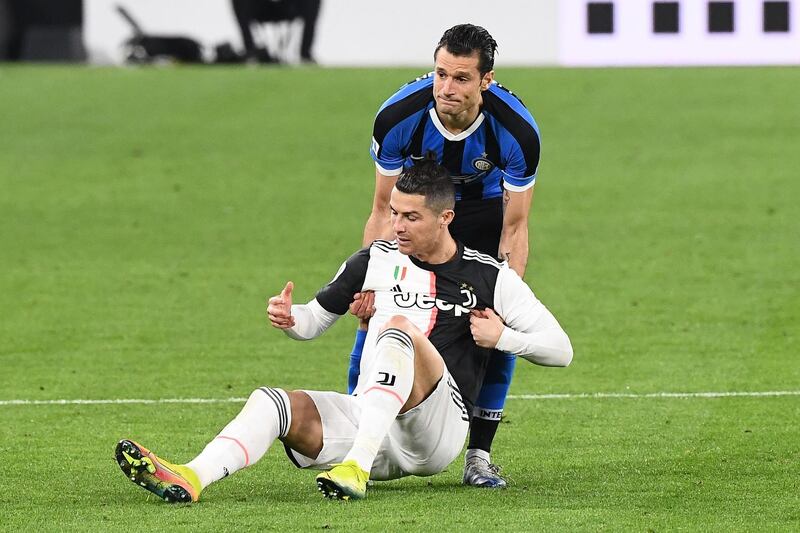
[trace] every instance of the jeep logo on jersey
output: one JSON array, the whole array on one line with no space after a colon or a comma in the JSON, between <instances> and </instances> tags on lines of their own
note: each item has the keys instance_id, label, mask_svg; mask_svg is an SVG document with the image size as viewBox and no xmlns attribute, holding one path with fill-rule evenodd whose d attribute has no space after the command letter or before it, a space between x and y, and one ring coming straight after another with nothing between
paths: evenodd
<instances>
[{"instance_id":1,"label":"jeep logo on jersey","mask_svg":"<svg viewBox=\"0 0 800 533\"><path fill-rule=\"evenodd\" d=\"M424 310L436 308L441 311L448 312L453 312L456 318L470 313L470 309L461 305L449 303L443 300L426 295L411 293L404 293L402 294L395 294L394 299L396 305L402 308L407 308L416 307Z\"/></svg>"},{"instance_id":2,"label":"jeep logo on jersey","mask_svg":"<svg viewBox=\"0 0 800 533\"><path fill-rule=\"evenodd\" d=\"M491 161L486 158L486 154L481 155L483 156L477 158L472 161L472 165L477 171L482 172L486 172L492 169L494 165Z\"/></svg>"}]
</instances>

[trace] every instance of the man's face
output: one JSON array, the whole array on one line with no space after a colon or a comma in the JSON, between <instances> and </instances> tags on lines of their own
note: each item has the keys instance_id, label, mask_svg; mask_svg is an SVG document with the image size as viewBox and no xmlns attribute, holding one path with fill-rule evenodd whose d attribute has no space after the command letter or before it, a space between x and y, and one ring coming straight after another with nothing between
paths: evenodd
<instances>
[{"instance_id":1,"label":"man's face","mask_svg":"<svg viewBox=\"0 0 800 533\"><path fill-rule=\"evenodd\" d=\"M437 52L435 58L433 92L437 110L440 114L449 115L459 115L481 103L481 92L487 88L493 77L493 70L482 76L478 68L479 58L477 50L470 56L456 56L450 53L444 46Z\"/></svg>"},{"instance_id":2,"label":"man's face","mask_svg":"<svg viewBox=\"0 0 800 533\"><path fill-rule=\"evenodd\" d=\"M406 194L393 188L390 199L391 215L391 222L398 243L399 251L405 255L429 254L438 242L437 236L442 227L441 214L436 213L426 206L424 196L416 194Z\"/></svg>"}]
</instances>

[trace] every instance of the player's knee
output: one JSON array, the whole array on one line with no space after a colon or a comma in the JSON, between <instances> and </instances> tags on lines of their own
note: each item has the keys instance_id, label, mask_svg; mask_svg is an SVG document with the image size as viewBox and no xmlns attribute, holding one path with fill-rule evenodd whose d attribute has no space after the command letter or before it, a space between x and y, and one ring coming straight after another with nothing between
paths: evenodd
<instances>
[{"instance_id":1,"label":"player's knee","mask_svg":"<svg viewBox=\"0 0 800 533\"><path fill-rule=\"evenodd\" d=\"M291 419L289 430L283 441L293 449L308 457L316 457L322 449L322 426L321 417L315 403L308 394L302 391L286 391L290 401Z\"/></svg>"},{"instance_id":2,"label":"player's knee","mask_svg":"<svg viewBox=\"0 0 800 533\"><path fill-rule=\"evenodd\" d=\"M319 419L319 414L315 404L308 394L302 391L286 391L289 398L293 424L296 420L299 425L305 425L311 423Z\"/></svg>"},{"instance_id":3,"label":"player's knee","mask_svg":"<svg viewBox=\"0 0 800 533\"><path fill-rule=\"evenodd\" d=\"M381 331L385 331L387 329L398 329L412 336L419 330L412 322L402 315L394 315L386 322Z\"/></svg>"}]
</instances>

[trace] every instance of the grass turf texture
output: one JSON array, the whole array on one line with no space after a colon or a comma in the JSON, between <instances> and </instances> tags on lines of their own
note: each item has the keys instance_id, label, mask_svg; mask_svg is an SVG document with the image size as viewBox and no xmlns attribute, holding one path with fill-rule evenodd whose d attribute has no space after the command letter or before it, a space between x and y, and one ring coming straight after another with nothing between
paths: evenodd
<instances>
[{"instance_id":1,"label":"grass turf texture","mask_svg":"<svg viewBox=\"0 0 800 533\"><path fill-rule=\"evenodd\" d=\"M297 301L309 299L358 245L371 200L374 169L367 153L372 119L382 100L419 70L0 68L0 365L0 399L243 397L259 385L343 390L354 322L345 319L318 341L299 344L264 326L264 300L292 279ZM519 362L511 394L577 392L748 391L800 389L796 344L800 323L800 217L796 215L800 69L500 70L499 79L530 105L543 132L543 157L531 221L532 256L526 278L570 334L577 354L572 368L554 371ZM460 487L460 462L439 476L380 483L358 503L320 501L311 473L294 470L276 445L260 464L207 489L199 506L163 506L126 481L111 457L118 438L133 437L172 461L188 461L239 408L237 404L188 405L0 406L0 504L3 529L205 529L357 529L794 530L800 526L800 398L784 398L511 400L492 453L513 479L506 492L478 491Z\"/></svg>"}]
</instances>

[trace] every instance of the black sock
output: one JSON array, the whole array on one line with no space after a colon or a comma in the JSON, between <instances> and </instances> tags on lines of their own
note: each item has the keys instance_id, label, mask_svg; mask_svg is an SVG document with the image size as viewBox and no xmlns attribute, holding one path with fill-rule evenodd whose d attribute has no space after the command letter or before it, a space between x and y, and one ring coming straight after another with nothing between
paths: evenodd
<instances>
[{"instance_id":1,"label":"black sock","mask_svg":"<svg viewBox=\"0 0 800 533\"><path fill-rule=\"evenodd\" d=\"M491 445L494 439L497 430L499 426L499 420L490 420L474 417L471 422L470 432L468 445L468 449L480 449L489 453L491 450Z\"/></svg>"}]
</instances>

